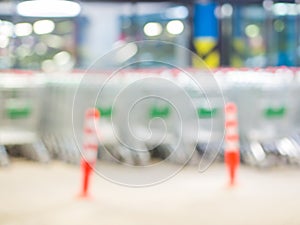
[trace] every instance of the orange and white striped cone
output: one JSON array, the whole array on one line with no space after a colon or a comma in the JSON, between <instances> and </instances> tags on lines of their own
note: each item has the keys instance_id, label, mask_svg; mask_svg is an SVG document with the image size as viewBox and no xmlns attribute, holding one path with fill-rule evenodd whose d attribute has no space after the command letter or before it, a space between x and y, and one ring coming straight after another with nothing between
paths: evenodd
<instances>
[{"instance_id":1,"label":"orange and white striped cone","mask_svg":"<svg viewBox=\"0 0 300 225\"><path fill-rule=\"evenodd\" d=\"M91 174L94 166L95 166L97 159L98 147L98 143L97 128L100 117L100 112L95 108L90 108L86 110L85 119L84 129L83 144L83 149L81 161L81 167L83 174L82 189L80 195L80 197L88 197L89 183Z\"/></svg>"},{"instance_id":2,"label":"orange and white striped cone","mask_svg":"<svg viewBox=\"0 0 300 225\"><path fill-rule=\"evenodd\" d=\"M237 108L235 104L230 102L226 104L225 109L225 133L226 131L225 140L225 147L224 151L225 163L229 171L229 184L231 185L235 185L236 171L239 165L240 159L240 153L239 138L238 127Z\"/></svg>"}]
</instances>

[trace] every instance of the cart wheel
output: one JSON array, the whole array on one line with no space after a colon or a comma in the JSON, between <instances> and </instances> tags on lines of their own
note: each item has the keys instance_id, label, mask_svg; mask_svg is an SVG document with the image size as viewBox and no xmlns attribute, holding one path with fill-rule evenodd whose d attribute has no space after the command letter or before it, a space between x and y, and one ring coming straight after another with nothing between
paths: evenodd
<instances>
[{"instance_id":1,"label":"cart wheel","mask_svg":"<svg viewBox=\"0 0 300 225\"><path fill-rule=\"evenodd\" d=\"M50 161L50 156L45 146L42 141L38 141L34 143L33 142L32 147L36 156L36 160L43 163L46 163Z\"/></svg>"},{"instance_id":2,"label":"cart wheel","mask_svg":"<svg viewBox=\"0 0 300 225\"><path fill-rule=\"evenodd\" d=\"M171 153L167 159L169 161L176 164L183 164L187 163L190 157L188 153L187 152L186 153L184 148L181 148L175 149L174 146L167 144L165 144L164 147Z\"/></svg>"},{"instance_id":3,"label":"cart wheel","mask_svg":"<svg viewBox=\"0 0 300 225\"><path fill-rule=\"evenodd\" d=\"M123 146L119 146L118 149L117 148L120 158L121 161L126 163L130 165L135 165L135 163L131 150L130 150Z\"/></svg>"},{"instance_id":4,"label":"cart wheel","mask_svg":"<svg viewBox=\"0 0 300 225\"><path fill-rule=\"evenodd\" d=\"M104 145L99 145L98 155L100 160L111 162L118 163L122 161L122 158L119 150L117 145L113 144L102 144Z\"/></svg>"},{"instance_id":5,"label":"cart wheel","mask_svg":"<svg viewBox=\"0 0 300 225\"><path fill-rule=\"evenodd\" d=\"M69 148L73 149L72 150L72 164L79 165L81 156L80 151L79 151L75 141L73 138L70 138L69 143Z\"/></svg>"},{"instance_id":6,"label":"cart wheel","mask_svg":"<svg viewBox=\"0 0 300 225\"><path fill-rule=\"evenodd\" d=\"M146 151L142 152L134 152L132 153L134 158L135 164L142 166L145 166L149 164L151 157L150 153L148 152L150 151Z\"/></svg>"},{"instance_id":7,"label":"cart wheel","mask_svg":"<svg viewBox=\"0 0 300 225\"><path fill-rule=\"evenodd\" d=\"M75 164L79 164L80 160L80 155L78 149L77 151L77 147L72 138L68 137L68 138L66 137L63 142L64 144L64 148L66 151L66 156L67 154L66 160L68 163Z\"/></svg>"},{"instance_id":8,"label":"cart wheel","mask_svg":"<svg viewBox=\"0 0 300 225\"><path fill-rule=\"evenodd\" d=\"M5 148L5 146L1 145L0 146L0 166L5 166L9 165L9 158Z\"/></svg>"}]
</instances>

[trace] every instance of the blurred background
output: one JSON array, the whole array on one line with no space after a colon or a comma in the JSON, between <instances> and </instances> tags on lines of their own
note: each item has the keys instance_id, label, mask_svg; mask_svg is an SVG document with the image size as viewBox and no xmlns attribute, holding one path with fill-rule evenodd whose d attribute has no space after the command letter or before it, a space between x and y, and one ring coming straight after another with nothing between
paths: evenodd
<instances>
[{"instance_id":1,"label":"blurred background","mask_svg":"<svg viewBox=\"0 0 300 225\"><path fill-rule=\"evenodd\" d=\"M137 1L71 0L0 0L0 225L23 224L27 225L42 224L183 224L252 224L293 225L300 224L299 208L300 200L300 100L300 2L296 0L181 0L173 1L143 0ZM92 164L97 173L92 176L88 198L82 199L77 196L81 189L85 162ZM234 186L229 185L227 152L236 153L235 166L240 165ZM93 131L86 110L93 106L100 114ZM229 117L225 110L226 103L233 103L237 108L236 121L228 121ZM225 124L234 124L238 127L228 128Z\"/></svg>"},{"instance_id":2,"label":"blurred background","mask_svg":"<svg viewBox=\"0 0 300 225\"><path fill-rule=\"evenodd\" d=\"M0 13L1 23L1 69L13 68L49 71L63 69L84 68L97 58L108 52L115 46L120 43L145 40L164 40L187 47L199 55L212 67L226 66L239 67L299 66L299 7L296 1L266 1L246 0L244 1L156 1L152 2L136 1L84 1L75 3L69 7L62 4L59 13L54 3L45 3L41 5L33 2L33 6L19 1L1 1L1 9ZM187 59L174 49L166 49L163 56L178 61L184 60L187 65L192 59ZM64 58L65 65L57 65L59 57ZM148 54L152 54L149 49Z\"/></svg>"}]
</instances>

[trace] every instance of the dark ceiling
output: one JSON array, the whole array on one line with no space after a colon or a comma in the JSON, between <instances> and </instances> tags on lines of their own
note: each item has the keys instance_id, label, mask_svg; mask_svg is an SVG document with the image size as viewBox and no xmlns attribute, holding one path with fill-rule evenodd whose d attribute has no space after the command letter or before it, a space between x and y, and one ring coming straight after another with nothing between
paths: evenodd
<instances>
[{"instance_id":1,"label":"dark ceiling","mask_svg":"<svg viewBox=\"0 0 300 225\"><path fill-rule=\"evenodd\" d=\"M122 0L80 0L83 2L171 2L184 4L188 4L199 1L200 0L163 0L165 1L157 0L126 0L128 1ZM215 2L223 4L225 3L240 4L246 4L261 3L264 1L262 0L215 0ZM290 3L294 3L298 0L273 0L273 2L283 2Z\"/></svg>"},{"instance_id":2,"label":"dark ceiling","mask_svg":"<svg viewBox=\"0 0 300 225\"><path fill-rule=\"evenodd\" d=\"M85 2L133 2L131 3L140 2L172 2L184 4L187 4L199 1L200 0L162 0L164 1L158 0L80 0L78 1ZM242 4L257 3L261 3L264 1L262 0L214 0L215 2L222 3ZM300 2L297 0L273 0L273 2L282 2L293 3L297 1ZM0 2L9 2L13 1L18 2L19 0L0 0ZM21 1L23 0L20 0Z\"/></svg>"},{"instance_id":3,"label":"dark ceiling","mask_svg":"<svg viewBox=\"0 0 300 225\"><path fill-rule=\"evenodd\" d=\"M182 4L191 4L198 1L200 0L197 0L154 0L80 0L78 1L85 2L107 2L111 3L130 2L134 3L141 2L172 2ZM240 5L240 4L244 5L245 4L260 4L264 1L262 0L213 0L216 2L221 4L228 3ZM299 2L300 0L273 0L273 2L279 2L294 3L297 1ZM0 0L0 2L18 2L23 0Z\"/></svg>"}]
</instances>

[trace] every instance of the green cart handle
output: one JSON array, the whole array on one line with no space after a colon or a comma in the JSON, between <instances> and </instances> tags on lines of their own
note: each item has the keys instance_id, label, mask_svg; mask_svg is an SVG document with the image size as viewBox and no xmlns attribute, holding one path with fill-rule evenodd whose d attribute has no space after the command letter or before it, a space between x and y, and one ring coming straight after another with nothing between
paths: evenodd
<instances>
[{"instance_id":1,"label":"green cart handle","mask_svg":"<svg viewBox=\"0 0 300 225\"><path fill-rule=\"evenodd\" d=\"M217 113L217 109L215 108L198 108L198 117L201 118L211 118L215 117Z\"/></svg>"},{"instance_id":2,"label":"green cart handle","mask_svg":"<svg viewBox=\"0 0 300 225\"><path fill-rule=\"evenodd\" d=\"M99 109L100 114L100 118L103 117L108 118L106 117L111 117L112 113L112 107L105 108L103 107L97 107L98 111Z\"/></svg>"},{"instance_id":3,"label":"green cart handle","mask_svg":"<svg viewBox=\"0 0 300 225\"><path fill-rule=\"evenodd\" d=\"M264 116L267 118L280 118L284 117L284 116L286 113L286 109L283 105L282 107L272 108L274 107L269 107L264 110Z\"/></svg>"},{"instance_id":4,"label":"green cart handle","mask_svg":"<svg viewBox=\"0 0 300 225\"><path fill-rule=\"evenodd\" d=\"M150 110L150 117L153 118L158 117L165 118L169 117L171 110L169 106L161 107L153 106Z\"/></svg>"}]
</instances>

